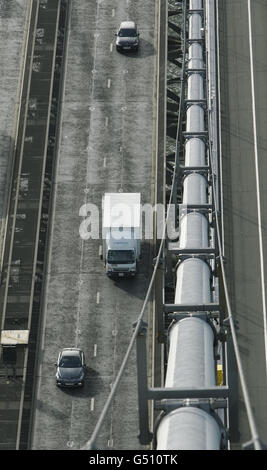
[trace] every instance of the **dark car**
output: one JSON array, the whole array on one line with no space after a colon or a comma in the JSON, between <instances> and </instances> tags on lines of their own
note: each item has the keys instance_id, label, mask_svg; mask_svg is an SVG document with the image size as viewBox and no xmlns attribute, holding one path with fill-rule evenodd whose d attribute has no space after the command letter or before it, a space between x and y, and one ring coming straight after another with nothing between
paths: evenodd
<instances>
[{"instance_id":1,"label":"dark car","mask_svg":"<svg viewBox=\"0 0 267 470\"><path fill-rule=\"evenodd\" d=\"M132 21L126 21L122 22L118 31L116 34L117 37L116 42L116 47L117 51L123 51L121 50L130 51L135 51L138 49L139 43L139 33L138 33L136 24Z\"/></svg>"},{"instance_id":2,"label":"dark car","mask_svg":"<svg viewBox=\"0 0 267 470\"><path fill-rule=\"evenodd\" d=\"M55 364L57 367L56 378L56 382L58 386L74 387L82 387L84 384L85 369L86 365L83 351L77 348L64 348L59 354L57 363Z\"/></svg>"}]
</instances>

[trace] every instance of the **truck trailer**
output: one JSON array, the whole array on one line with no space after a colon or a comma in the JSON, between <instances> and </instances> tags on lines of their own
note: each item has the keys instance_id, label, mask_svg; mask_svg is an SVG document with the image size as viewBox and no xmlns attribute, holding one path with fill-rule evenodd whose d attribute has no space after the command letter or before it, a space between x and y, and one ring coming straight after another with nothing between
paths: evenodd
<instances>
[{"instance_id":1,"label":"truck trailer","mask_svg":"<svg viewBox=\"0 0 267 470\"><path fill-rule=\"evenodd\" d=\"M102 228L103 250L103 257L106 273L110 277L134 277L137 271L137 262L139 261L141 253L141 239L142 235L141 218L141 197L140 193L124 193L105 193L102 200Z\"/></svg>"}]
</instances>

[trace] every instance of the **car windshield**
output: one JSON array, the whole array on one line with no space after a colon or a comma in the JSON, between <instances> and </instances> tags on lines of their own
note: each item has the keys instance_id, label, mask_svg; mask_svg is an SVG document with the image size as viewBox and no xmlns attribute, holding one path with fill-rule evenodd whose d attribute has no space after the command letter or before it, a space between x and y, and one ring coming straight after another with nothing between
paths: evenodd
<instances>
[{"instance_id":1,"label":"car windshield","mask_svg":"<svg viewBox=\"0 0 267 470\"><path fill-rule=\"evenodd\" d=\"M137 35L135 30L133 29L120 29L119 33L118 34L119 37L136 37Z\"/></svg>"},{"instance_id":2,"label":"car windshield","mask_svg":"<svg viewBox=\"0 0 267 470\"><path fill-rule=\"evenodd\" d=\"M68 368L73 368L80 367L82 366L81 361L79 356L63 356L60 361L59 363L59 367Z\"/></svg>"},{"instance_id":3,"label":"car windshield","mask_svg":"<svg viewBox=\"0 0 267 470\"><path fill-rule=\"evenodd\" d=\"M115 263L133 263L135 259L134 250L109 250L108 252L108 256L107 261L112 264Z\"/></svg>"}]
</instances>

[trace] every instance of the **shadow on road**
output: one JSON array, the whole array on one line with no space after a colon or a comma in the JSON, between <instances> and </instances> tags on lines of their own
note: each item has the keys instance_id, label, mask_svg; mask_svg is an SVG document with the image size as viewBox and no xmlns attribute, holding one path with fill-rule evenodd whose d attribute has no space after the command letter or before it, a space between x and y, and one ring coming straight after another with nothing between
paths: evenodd
<instances>
[{"instance_id":1,"label":"shadow on road","mask_svg":"<svg viewBox=\"0 0 267 470\"><path fill-rule=\"evenodd\" d=\"M85 381L84 386L80 388L76 387L77 388L72 388L62 387L61 390L65 393L69 395L77 396L79 398L84 398L88 399L93 397L100 393L104 388L103 382L98 372L91 368L86 367L85 376Z\"/></svg>"},{"instance_id":2,"label":"shadow on road","mask_svg":"<svg viewBox=\"0 0 267 470\"><path fill-rule=\"evenodd\" d=\"M155 50L152 44L144 39L140 38L140 42L138 51L128 51L126 50L122 51L118 51L118 54L121 54L126 56L130 58L144 58L155 55Z\"/></svg>"}]
</instances>

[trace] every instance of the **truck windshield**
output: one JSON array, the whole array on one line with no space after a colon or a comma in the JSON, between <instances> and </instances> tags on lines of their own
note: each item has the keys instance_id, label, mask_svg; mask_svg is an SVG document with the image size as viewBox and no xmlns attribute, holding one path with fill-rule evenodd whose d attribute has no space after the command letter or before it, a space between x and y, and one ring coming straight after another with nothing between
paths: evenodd
<instances>
[{"instance_id":1,"label":"truck windshield","mask_svg":"<svg viewBox=\"0 0 267 470\"><path fill-rule=\"evenodd\" d=\"M112 264L116 263L120 264L133 263L135 260L135 254L133 250L109 250L107 259L108 263Z\"/></svg>"}]
</instances>

